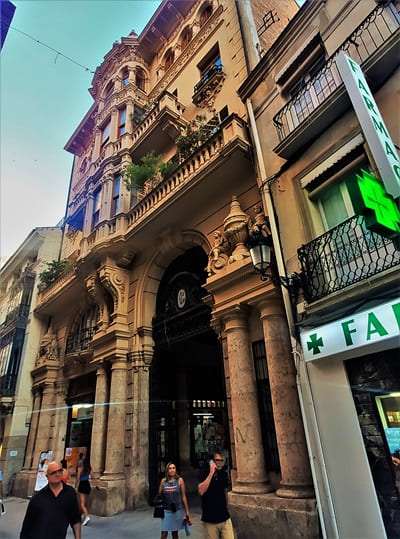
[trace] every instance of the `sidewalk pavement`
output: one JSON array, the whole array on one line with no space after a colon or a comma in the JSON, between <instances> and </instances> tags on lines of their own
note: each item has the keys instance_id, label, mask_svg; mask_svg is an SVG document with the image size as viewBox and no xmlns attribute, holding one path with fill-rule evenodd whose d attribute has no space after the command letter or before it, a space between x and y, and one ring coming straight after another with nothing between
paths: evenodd
<instances>
[{"instance_id":1,"label":"sidewalk pavement","mask_svg":"<svg viewBox=\"0 0 400 539\"><path fill-rule=\"evenodd\" d=\"M160 539L160 519L153 518L153 507L138 508L134 511L128 511L109 517L102 517L90 515L91 520L89 524L82 528L82 539L90 538L103 539ZM0 518L0 539L18 539L27 504L29 500L13 497L9 497L4 500L6 510L6 514ZM191 528L190 539L203 539L200 507L191 505L191 515L193 524ZM74 535L70 527L66 539L72 539ZM180 539L186 538L184 530L179 532Z\"/></svg>"}]
</instances>

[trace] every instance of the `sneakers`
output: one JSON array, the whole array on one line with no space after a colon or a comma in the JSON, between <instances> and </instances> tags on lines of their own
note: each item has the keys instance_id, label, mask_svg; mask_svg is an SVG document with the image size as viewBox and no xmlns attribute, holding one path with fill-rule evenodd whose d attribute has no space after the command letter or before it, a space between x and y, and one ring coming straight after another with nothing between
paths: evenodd
<instances>
[{"instance_id":1,"label":"sneakers","mask_svg":"<svg viewBox=\"0 0 400 539\"><path fill-rule=\"evenodd\" d=\"M83 521L82 526L86 526L90 521L91 520L89 516L86 516L84 520Z\"/></svg>"},{"instance_id":2,"label":"sneakers","mask_svg":"<svg viewBox=\"0 0 400 539\"><path fill-rule=\"evenodd\" d=\"M6 514L6 510L2 499L0 499L0 512L1 516L4 516Z\"/></svg>"}]
</instances>

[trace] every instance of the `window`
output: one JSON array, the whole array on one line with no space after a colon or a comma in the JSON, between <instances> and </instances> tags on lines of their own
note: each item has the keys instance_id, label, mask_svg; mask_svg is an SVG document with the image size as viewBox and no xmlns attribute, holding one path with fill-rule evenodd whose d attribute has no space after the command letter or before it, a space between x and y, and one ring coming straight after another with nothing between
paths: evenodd
<instances>
[{"instance_id":1,"label":"window","mask_svg":"<svg viewBox=\"0 0 400 539\"><path fill-rule=\"evenodd\" d=\"M122 73L122 77L123 83L124 86L128 84L129 82L129 73L128 69L124 69Z\"/></svg>"},{"instance_id":2,"label":"window","mask_svg":"<svg viewBox=\"0 0 400 539\"><path fill-rule=\"evenodd\" d=\"M326 230L330 230L353 215L354 215L354 211L352 205L347 188L344 182L327 186L321 193L318 202L322 219Z\"/></svg>"},{"instance_id":3,"label":"window","mask_svg":"<svg viewBox=\"0 0 400 539\"><path fill-rule=\"evenodd\" d=\"M227 105L220 110L219 115L220 122L221 122L226 118L227 118L229 114L228 107Z\"/></svg>"},{"instance_id":4,"label":"window","mask_svg":"<svg viewBox=\"0 0 400 539\"><path fill-rule=\"evenodd\" d=\"M92 228L93 228L98 224L100 215L101 199L101 190L97 189L94 194L93 206L92 223Z\"/></svg>"},{"instance_id":5,"label":"window","mask_svg":"<svg viewBox=\"0 0 400 539\"><path fill-rule=\"evenodd\" d=\"M192 30L190 27L186 27L188 28L185 28L181 35L181 48L182 50L188 45L192 38Z\"/></svg>"},{"instance_id":6,"label":"window","mask_svg":"<svg viewBox=\"0 0 400 539\"><path fill-rule=\"evenodd\" d=\"M113 187L112 209L112 215L116 215L119 211L120 205L120 195L121 179L121 175L119 174L114 178Z\"/></svg>"},{"instance_id":7,"label":"window","mask_svg":"<svg viewBox=\"0 0 400 539\"><path fill-rule=\"evenodd\" d=\"M134 110L133 116L132 120L135 127L140 124L143 119L144 115L144 109L135 105Z\"/></svg>"},{"instance_id":8,"label":"window","mask_svg":"<svg viewBox=\"0 0 400 539\"><path fill-rule=\"evenodd\" d=\"M135 83L136 87L143 91L145 90L145 76L144 71L140 68L136 68Z\"/></svg>"},{"instance_id":9,"label":"window","mask_svg":"<svg viewBox=\"0 0 400 539\"><path fill-rule=\"evenodd\" d=\"M212 13L212 7L211 5L207 5L203 10L200 17L200 26L203 26L210 17Z\"/></svg>"},{"instance_id":10,"label":"window","mask_svg":"<svg viewBox=\"0 0 400 539\"><path fill-rule=\"evenodd\" d=\"M174 51L171 49L169 49L165 55L164 60L164 69L166 70L173 64L174 60Z\"/></svg>"},{"instance_id":11,"label":"window","mask_svg":"<svg viewBox=\"0 0 400 539\"><path fill-rule=\"evenodd\" d=\"M103 154L105 146L110 139L111 125L111 120L108 121L108 122L102 130L101 135L101 147L100 154Z\"/></svg>"},{"instance_id":12,"label":"window","mask_svg":"<svg viewBox=\"0 0 400 539\"><path fill-rule=\"evenodd\" d=\"M104 98L105 102L107 102L111 96L113 91L114 86L113 82L110 82L106 87L104 94Z\"/></svg>"},{"instance_id":13,"label":"window","mask_svg":"<svg viewBox=\"0 0 400 539\"><path fill-rule=\"evenodd\" d=\"M126 122L126 107L123 108L119 110L118 130L118 137L122 136L125 132Z\"/></svg>"},{"instance_id":14,"label":"window","mask_svg":"<svg viewBox=\"0 0 400 539\"><path fill-rule=\"evenodd\" d=\"M205 82L208 80L215 71L221 72L222 68L222 64L218 44L216 44L200 63L199 62L198 67L202 81Z\"/></svg>"}]
</instances>

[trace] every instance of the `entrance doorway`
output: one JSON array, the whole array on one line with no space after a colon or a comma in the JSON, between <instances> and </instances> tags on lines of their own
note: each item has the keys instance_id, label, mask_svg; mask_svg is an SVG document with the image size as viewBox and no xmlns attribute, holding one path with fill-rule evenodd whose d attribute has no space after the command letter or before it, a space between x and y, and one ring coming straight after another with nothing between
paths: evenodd
<instances>
[{"instance_id":1,"label":"entrance doorway","mask_svg":"<svg viewBox=\"0 0 400 539\"><path fill-rule=\"evenodd\" d=\"M185 480L187 491L194 492L197 488L199 468L207 464L210 455L216 450L224 454L229 462L229 439L223 366L222 348L215 334L210 327L211 309L202 301L207 291L201 287L206 278L204 270L208 260L201 248L194 248L175 260L167 270L159 288L156 315L153 320L153 333L155 344L155 351L150 374L150 437L149 468L150 500L154 497L168 461L174 461Z\"/></svg>"}]
</instances>

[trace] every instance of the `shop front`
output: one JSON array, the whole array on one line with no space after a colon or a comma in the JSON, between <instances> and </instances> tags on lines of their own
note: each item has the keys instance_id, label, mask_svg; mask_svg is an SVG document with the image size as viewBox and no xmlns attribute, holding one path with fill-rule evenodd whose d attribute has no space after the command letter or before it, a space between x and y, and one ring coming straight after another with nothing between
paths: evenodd
<instances>
[{"instance_id":1,"label":"shop front","mask_svg":"<svg viewBox=\"0 0 400 539\"><path fill-rule=\"evenodd\" d=\"M371 303L358 310L349 308L347 316L316 327L304 329L300 336L309 377L326 471L326 490L331 502L337 529L337 537L356 538L360 537L373 539L389 537L400 538L400 379L399 356L400 301L395 299Z\"/></svg>"}]
</instances>

